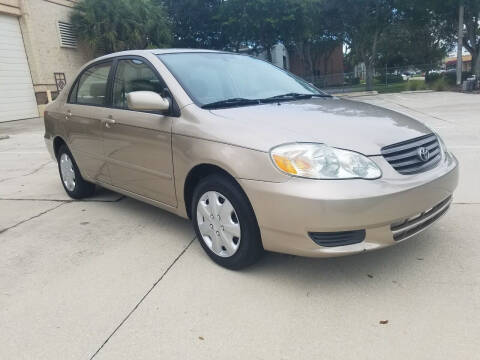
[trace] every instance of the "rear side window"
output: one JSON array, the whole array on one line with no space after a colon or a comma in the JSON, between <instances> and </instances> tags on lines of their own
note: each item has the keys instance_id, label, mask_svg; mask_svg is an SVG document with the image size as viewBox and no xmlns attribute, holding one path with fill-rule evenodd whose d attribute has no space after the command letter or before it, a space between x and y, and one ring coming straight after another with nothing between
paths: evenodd
<instances>
[{"instance_id":1,"label":"rear side window","mask_svg":"<svg viewBox=\"0 0 480 360\"><path fill-rule=\"evenodd\" d=\"M70 102L84 105L105 106L107 105L107 98L108 90L107 92L108 78L112 63L103 63L101 64L95 65L89 68L84 72L83 72L71 94Z\"/></svg>"},{"instance_id":2,"label":"rear side window","mask_svg":"<svg viewBox=\"0 0 480 360\"><path fill-rule=\"evenodd\" d=\"M163 82L147 64L140 60L136 59L125 59L118 62L116 73L114 80L113 93L113 106L122 109L128 109L127 101L126 98L128 93L136 91L150 91L155 92L161 95L166 86Z\"/></svg>"}]
</instances>

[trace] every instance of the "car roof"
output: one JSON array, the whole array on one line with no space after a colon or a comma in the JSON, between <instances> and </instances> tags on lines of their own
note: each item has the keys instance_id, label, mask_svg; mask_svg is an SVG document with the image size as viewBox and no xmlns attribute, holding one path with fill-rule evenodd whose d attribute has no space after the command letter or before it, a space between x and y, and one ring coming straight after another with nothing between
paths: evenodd
<instances>
[{"instance_id":1,"label":"car roof","mask_svg":"<svg viewBox=\"0 0 480 360\"><path fill-rule=\"evenodd\" d=\"M157 55L173 53L198 52L221 53L224 51L222 51L203 49L191 49L185 48L181 49L177 48L173 48L171 49L158 49L148 50Z\"/></svg>"},{"instance_id":2,"label":"car roof","mask_svg":"<svg viewBox=\"0 0 480 360\"><path fill-rule=\"evenodd\" d=\"M106 59L119 56L137 55L139 56L147 54L162 55L162 54L185 53L227 53L223 51L210 50L204 49L187 49L171 48L169 49L157 49L135 50L131 50L113 53L96 58L95 61L103 59Z\"/></svg>"}]
</instances>

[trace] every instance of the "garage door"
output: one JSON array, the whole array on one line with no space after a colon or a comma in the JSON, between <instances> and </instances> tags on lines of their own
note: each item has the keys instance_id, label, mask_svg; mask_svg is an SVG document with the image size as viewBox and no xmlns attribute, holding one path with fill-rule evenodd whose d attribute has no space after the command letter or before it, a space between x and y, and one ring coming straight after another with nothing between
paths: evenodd
<instances>
[{"instance_id":1,"label":"garage door","mask_svg":"<svg viewBox=\"0 0 480 360\"><path fill-rule=\"evenodd\" d=\"M0 14L0 122L36 117L38 112L30 72L19 24L17 17Z\"/></svg>"}]
</instances>

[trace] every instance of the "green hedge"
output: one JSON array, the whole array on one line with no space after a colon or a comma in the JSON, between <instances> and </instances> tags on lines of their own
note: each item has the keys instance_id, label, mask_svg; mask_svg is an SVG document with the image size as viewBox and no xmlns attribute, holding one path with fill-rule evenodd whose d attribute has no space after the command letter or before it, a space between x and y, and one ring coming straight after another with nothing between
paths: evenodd
<instances>
[{"instance_id":1,"label":"green hedge","mask_svg":"<svg viewBox=\"0 0 480 360\"><path fill-rule=\"evenodd\" d=\"M428 73L425 78L426 83L431 84L437 82L441 80L447 85L451 86L455 86L456 84L456 72L447 72L443 73ZM462 82L466 80L468 78L472 76L472 72L462 72Z\"/></svg>"},{"instance_id":2,"label":"green hedge","mask_svg":"<svg viewBox=\"0 0 480 360\"><path fill-rule=\"evenodd\" d=\"M444 77L444 73L427 73L425 77L425 78L426 83L432 83L440 79L443 79Z\"/></svg>"}]
</instances>

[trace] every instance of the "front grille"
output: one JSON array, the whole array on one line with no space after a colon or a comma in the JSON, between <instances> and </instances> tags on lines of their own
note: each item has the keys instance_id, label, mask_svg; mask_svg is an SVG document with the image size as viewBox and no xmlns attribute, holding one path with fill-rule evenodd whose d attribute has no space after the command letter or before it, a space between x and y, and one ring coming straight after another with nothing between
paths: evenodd
<instances>
[{"instance_id":1,"label":"front grille","mask_svg":"<svg viewBox=\"0 0 480 360\"><path fill-rule=\"evenodd\" d=\"M391 225L392 234L395 241L399 241L404 240L412 236L425 229L432 224L448 211L452 200L452 195L432 208L400 222Z\"/></svg>"},{"instance_id":2,"label":"front grille","mask_svg":"<svg viewBox=\"0 0 480 360\"><path fill-rule=\"evenodd\" d=\"M437 136L433 134L428 135L402 142L384 147L381 151L383 156L392 166L396 170L400 173L406 175L419 173L431 169L440 161L442 156L441 149ZM422 148L427 149L429 155L428 159L423 158L419 155Z\"/></svg>"},{"instance_id":3,"label":"front grille","mask_svg":"<svg viewBox=\"0 0 480 360\"><path fill-rule=\"evenodd\" d=\"M310 238L318 245L326 247L333 247L350 245L362 242L365 238L366 233L365 230L360 230L356 231L332 232L309 232Z\"/></svg>"}]
</instances>

